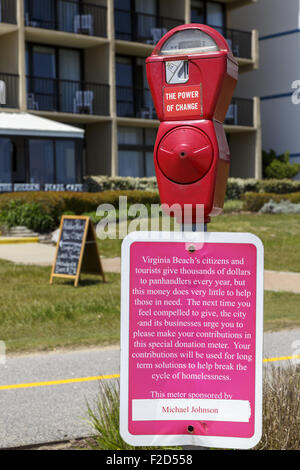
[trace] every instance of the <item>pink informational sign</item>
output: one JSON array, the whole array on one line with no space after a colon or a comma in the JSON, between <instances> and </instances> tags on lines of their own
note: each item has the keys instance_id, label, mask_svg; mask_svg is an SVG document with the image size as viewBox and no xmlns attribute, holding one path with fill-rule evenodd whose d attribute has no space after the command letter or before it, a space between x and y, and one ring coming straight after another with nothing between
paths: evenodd
<instances>
[{"instance_id":1,"label":"pink informational sign","mask_svg":"<svg viewBox=\"0 0 300 470\"><path fill-rule=\"evenodd\" d=\"M138 232L129 235L123 242L122 252L121 359L121 390L120 431L124 441L137 446L189 445L228 448L252 448L260 441L262 422L262 354L263 320L263 245L255 235L231 233L181 234L148 233Z\"/></svg>"}]
</instances>

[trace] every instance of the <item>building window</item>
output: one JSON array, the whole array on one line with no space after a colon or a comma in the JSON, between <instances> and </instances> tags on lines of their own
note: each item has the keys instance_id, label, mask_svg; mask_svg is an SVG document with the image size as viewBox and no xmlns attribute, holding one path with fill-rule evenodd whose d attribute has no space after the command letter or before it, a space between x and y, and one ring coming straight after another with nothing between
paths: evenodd
<instances>
[{"instance_id":1,"label":"building window","mask_svg":"<svg viewBox=\"0 0 300 470\"><path fill-rule=\"evenodd\" d=\"M76 153L76 142L72 140L56 139L58 140L44 139L29 139L29 174L30 183L49 184L74 184L78 182L78 166Z\"/></svg>"},{"instance_id":2,"label":"building window","mask_svg":"<svg viewBox=\"0 0 300 470\"><path fill-rule=\"evenodd\" d=\"M114 0L115 22L116 38L123 40L130 40L146 41L150 39L152 35L152 30L159 27L158 7L157 0Z\"/></svg>"},{"instance_id":3,"label":"building window","mask_svg":"<svg viewBox=\"0 0 300 470\"><path fill-rule=\"evenodd\" d=\"M133 60L135 59L124 57L118 56L116 60L116 75L117 97L117 112L118 116L134 116L134 91L133 68Z\"/></svg>"},{"instance_id":4,"label":"building window","mask_svg":"<svg viewBox=\"0 0 300 470\"><path fill-rule=\"evenodd\" d=\"M226 26L226 16L225 7L224 3L208 1L200 0L192 0L191 5L191 22L194 23L206 24L213 27L217 30L222 34L224 29Z\"/></svg>"},{"instance_id":5,"label":"building window","mask_svg":"<svg viewBox=\"0 0 300 470\"><path fill-rule=\"evenodd\" d=\"M68 33L83 34L91 36L98 36L103 37L107 35L107 7L103 5L99 5L97 0L31 0L24 0L25 4L25 26L29 27L40 28L63 31ZM4 0L10 4L14 0Z\"/></svg>"},{"instance_id":6,"label":"building window","mask_svg":"<svg viewBox=\"0 0 300 470\"><path fill-rule=\"evenodd\" d=\"M74 98L81 89L82 78L82 52L76 49L53 47L28 43L26 52L27 86L28 108L36 110L58 111L70 113L74 113Z\"/></svg>"},{"instance_id":7,"label":"building window","mask_svg":"<svg viewBox=\"0 0 300 470\"><path fill-rule=\"evenodd\" d=\"M12 151L13 149L11 141L9 138L0 138L0 183L11 183L12 181Z\"/></svg>"},{"instance_id":8,"label":"building window","mask_svg":"<svg viewBox=\"0 0 300 470\"><path fill-rule=\"evenodd\" d=\"M37 183L42 184L49 183L54 183L54 142L51 140L41 139L29 139L29 161L30 179L30 183Z\"/></svg>"},{"instance_id":9,"label":"building window","mask_svg":"<svg viewBox=\"0 0 300 470\"><path fill-rule=\"evenodd\" d=\"M61 140L56 142L56 183L63 183L74 184L77 182L76 173L76 149L75 142L70 140Z\"/></svg>"},{"instance_id":10,"label":"building window","mask_svg":"<svg viewBox=\"0 0 300 470\"><path fill-rule=\"evenodd\" d=\"M25 0L25 22L26 26L37 27L48 29L56 30L56 29L67 32L74 32L74 19L80 12L80 0L59 0L61 1L53 0Z\"/></svg>"},{"instance_id":11,"label":"building window","mask_svg":"<svg viewBox=\"0 0 300 470\"><path fill-rule=\"evenodd\" d=\"M38 1L34 0L25 0L25 20L27 25L32 26L29 21L29 10L34 24L39 26L43 28L51 29L55 29L56 23L56 19L55 2L52 0L43 0L43 2Z\"/></svg>"},{"instance_id":12,"label":"building window","mask_svg":"<svg viewBox=\"0 0 300 470\"><path fill-rule=\"evenodd\" d=\"M124 40L132 40L132 25L131 0L115 0L114 4L115 18L115 22L116 38Z\"/></svg>"},{"instance_id":13,"label":"building window","mask_svg":"<svg viewBox=\"0 0 300 470\"><path fill-rule=\"evenodd\" d=\"M146 67L144 58L137 57L117 56L116 61L116 74L117 96L117 112L118 116L135 117L155 119L156 116L151 94L148 83L146 73Z\"/></svg>"},{"instance_id":14,"label":"building window","mask_svg":"<svg viewBox=\"0 0 300 470\"><path fill-rule=\"evenodd\" d=\"M118 132L118 142L119 146L118 157L118 172L119 176L144 177L148 177L155 176L155 172L153 158L153 151L156 138L157 130L152 128L139 128L119 127Z\"/></svg>"}]
</instances>

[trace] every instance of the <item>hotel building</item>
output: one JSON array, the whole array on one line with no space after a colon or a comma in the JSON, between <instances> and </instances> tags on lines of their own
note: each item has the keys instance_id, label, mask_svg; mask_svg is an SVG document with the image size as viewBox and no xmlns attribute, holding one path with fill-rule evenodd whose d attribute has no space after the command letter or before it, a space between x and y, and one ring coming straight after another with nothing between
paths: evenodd
<instances>
[{"instance_id":1,"label":"hotel building","mask_svg":"<svg viewBox=\"0 0 300 470\"><path fill-rule=\"evenodd\" d=\"M155 44L165 32L179 25L192 22L205 23L215 28L226 37L239 64L240 74L244 75L258 68L258 35L256 30L238 30L238 13L252 0L227 0L219 1L193 0L0 0L0 81L5 84L6 99L0 105L0 186L1 190L42 189L80 189L85 175L127 176L140 177L154 175L153 150L158 125L145 73L145 60L151 53ZM242 97L236 94L233 99L226 118L225 127L232 155L231 176L261 178L261 132L259 99L244 92ZM236 19L232 28L232 13Z\"/></svg>"}]
</instances>

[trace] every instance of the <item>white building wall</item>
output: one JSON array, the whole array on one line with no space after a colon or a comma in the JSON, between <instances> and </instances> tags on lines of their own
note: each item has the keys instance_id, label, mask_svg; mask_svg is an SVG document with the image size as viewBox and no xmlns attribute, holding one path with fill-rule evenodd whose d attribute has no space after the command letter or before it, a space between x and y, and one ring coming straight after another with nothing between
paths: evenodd
<instances>
[{"instance_id":1,"label":"white building wall","mask_svg":"<svg viewBox=\"0 0 300 470\"><path fill-rule=\"evenodd\" d=\"M231 15L231 23L233 29L236 25L237 29L257 29L262 37L263 36L299 28L299 0L257 0L257 3L249 5L239 9L232 10Z\"/></svg>"},{"instance_id":2,"label":"white building wall","mask_svg":"<svg viewBox=\"0 0 300 470\"><path fill-rule=\"evenodd\" d=\"M300 105L292 104L292 94L296 91L292 89L292 83L296 80L300 80L300 0L258 0L257 3L232 12L231 17L231 26L241 29L257 29L260 37L259 46L260 52L259 69L240 76L235 96L247 97L255 95L261 97L262 142L264 150L274 149L277 154L287 151L291 152L292 162L300 162Z\"/></svg>"}]
</instances>

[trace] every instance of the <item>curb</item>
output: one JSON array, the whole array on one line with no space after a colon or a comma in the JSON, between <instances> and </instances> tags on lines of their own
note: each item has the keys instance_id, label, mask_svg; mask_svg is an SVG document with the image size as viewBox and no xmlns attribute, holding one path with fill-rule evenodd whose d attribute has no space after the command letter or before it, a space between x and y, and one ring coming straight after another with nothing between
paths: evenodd
<instances>
[{"instance_id":1,"label":"curb","mask_svg":"<svg viewBox=\"0 0 300 470\"><path fill-rule=\"evenodd\" d=\"M39 243L40 241L38 237L27 237L21 238L23 237L16 238L10 237L12 238L0 238L0 244L16 244L35 243Z\"/></svg>"}]
</instances>

